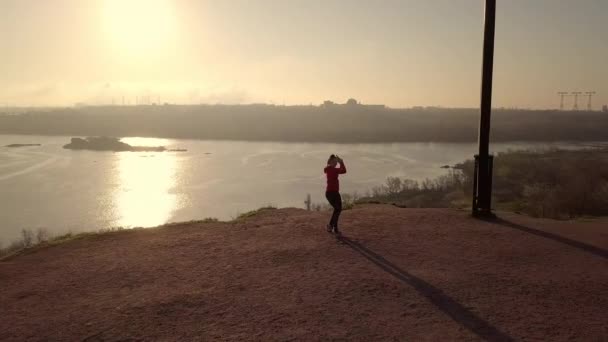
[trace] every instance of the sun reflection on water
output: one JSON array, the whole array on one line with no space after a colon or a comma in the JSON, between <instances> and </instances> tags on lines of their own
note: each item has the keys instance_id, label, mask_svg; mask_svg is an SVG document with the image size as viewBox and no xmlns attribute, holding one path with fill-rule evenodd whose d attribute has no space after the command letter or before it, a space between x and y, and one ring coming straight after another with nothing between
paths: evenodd
<instances>
[{"instance_id":1,"label":"sun reflection on water","mask_svg":"<svg viewBox=\"0 0 608 342\"><path fill-rule=\"evenodd\" d=\"M153 153L119 152L117 156L118 187L115 194L115 203L117 211L116 225L125 227L154 226L166 223L170 218L173 211L177 209L178 203L177 194L171 192L176 184L177 158L173 153L163 152Z\"/></svg>"}]
</instances>

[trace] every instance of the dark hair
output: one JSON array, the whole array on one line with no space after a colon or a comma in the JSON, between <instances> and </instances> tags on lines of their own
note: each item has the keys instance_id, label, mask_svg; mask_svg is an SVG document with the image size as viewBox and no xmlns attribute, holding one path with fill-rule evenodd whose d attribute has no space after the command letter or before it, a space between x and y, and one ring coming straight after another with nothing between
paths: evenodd
<instances>
[{"instance_id":1,"label":"dark hair","mask_svg":"<svg viewBox=\"0 0 608 342\"><path fill-rule=\"evenodd\" d=\"M331 154L327 162L328 165L332 160L333 159L337 157L333 154Z\"/></svg>"}]
</instances>

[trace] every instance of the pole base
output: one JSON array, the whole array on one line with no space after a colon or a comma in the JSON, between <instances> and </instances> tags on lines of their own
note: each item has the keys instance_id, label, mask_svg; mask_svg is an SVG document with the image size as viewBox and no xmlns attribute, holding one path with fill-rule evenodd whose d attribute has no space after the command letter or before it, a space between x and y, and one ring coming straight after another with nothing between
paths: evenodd
<instances>
[{"instance_id":1,"label":"pole base","mask_svg":"<svg viewBox=\"0 0 608 342\"><path fill-rule=\"evenodd\" d=\"M473 190L472 213L474 217L482 217L486 218L493 217L491 209L492 187L493 159L493 155L484 155L486 156L475 155L475 160L473 182L474 189Z\"/></svg>"},{"instance_id":2,"label":"pole base","mask_svg":"<svg viewBox=\"0 0 608 342\"><path fill-rule=\"evenodd\" d=\"M493 220L497 219L497 216L491 211L479 210L475 210L472 212L472 216L475 218L481 219L484 220Z\"/></svg>"}]
</instances>

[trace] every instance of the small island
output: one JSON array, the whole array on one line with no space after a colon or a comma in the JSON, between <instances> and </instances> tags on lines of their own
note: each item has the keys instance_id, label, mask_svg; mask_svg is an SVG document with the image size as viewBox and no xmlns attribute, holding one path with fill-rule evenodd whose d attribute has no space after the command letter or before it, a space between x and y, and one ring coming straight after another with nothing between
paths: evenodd
<instances>
[{"instance_id":1,"label":"small island","mask_svg":"<svg viewBox=\"0 0 608 342\"><path fill-rule=\"evenodd\" d=\"M119 138L109 137L89 137L85 138L71 138L71 142L63 146L65 149L82 150L109 151L120 152L126 151L137 152L163 152L167 149L163 146L132 146L126 143L121 142Z\"/></svg>"},{"instance_id":2,"label":"small island","mask_svg":"<svg viewBox=\"0 0 608 342\"><path fill-rule=\"evenodd\" d=\"M35 146L41 146L41 144L8 144L10 145L5 145L5 147L12 148L22 147Z\"/></svg>"}]
</instances>

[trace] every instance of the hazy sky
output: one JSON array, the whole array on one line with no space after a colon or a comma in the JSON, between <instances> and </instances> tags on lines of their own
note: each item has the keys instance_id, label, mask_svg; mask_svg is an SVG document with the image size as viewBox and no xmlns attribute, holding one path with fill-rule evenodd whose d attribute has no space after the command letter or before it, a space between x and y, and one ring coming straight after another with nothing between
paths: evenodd
<instances>
[{"instance_id":1,"label":"hazy sky","mask_svg":"<svg viewBox=\"0 0 608 342\"><path fill-rule=\"evenodd\" d=\"M326 99L343 102L351 96L365 103L379 103L395 107L426 105L477 107L479 103L483 12L482 0L150 0L0 0L0 105L71 105L77 102L100 103L134 101L135 96L149 95L155 100L184 103L236 103L269 102L280 104L317 104ZM498 0L494 105L510 107L555 108L560 104L556 91L598 91L593 107L608 103L608 0ZM587 106L585 97L579 106Z\"/></svg>"}]
</instances>

